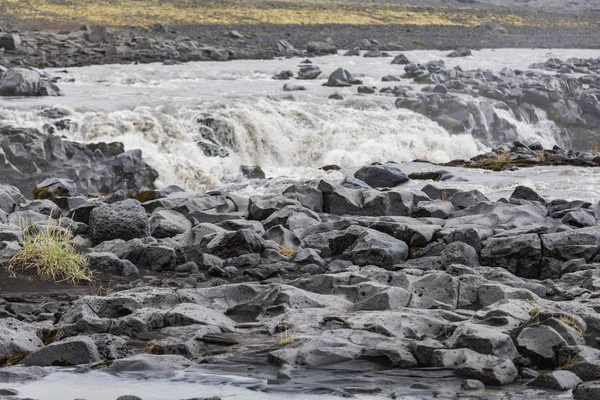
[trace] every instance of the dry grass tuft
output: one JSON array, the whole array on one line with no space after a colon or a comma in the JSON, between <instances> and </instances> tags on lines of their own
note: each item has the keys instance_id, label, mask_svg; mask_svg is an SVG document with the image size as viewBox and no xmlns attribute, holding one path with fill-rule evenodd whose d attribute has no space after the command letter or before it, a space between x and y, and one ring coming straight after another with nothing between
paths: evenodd
<instances>
[{"instance_id":1,"label":"dry grass tuft","mask_svg":"<svg viewBox=\"0 0 600 400\"><path fill-rule=\"evenodd\" d=\"M279 247L278 250L279 253L289 258L289 259L293 259L294 258L296 253L294 249L292 248L287 248Z\"/></svg>"},{"instance_id":2,"label":"dry grass tuft","mask_svg":"<svg viewBox=\"0 0 600 400\"><path fill-rule=\"evenodd\" d=\"M164 349L159 344L155 342L150 343L144 347L144 352L148 354L160 355L164 354Z\"/></svg>"},{"instance_id":3,"label":"dry grass tuft","mask_svg":"<svg viewBox=\"0 0 600 400\"><path fill-rule=\"evenodd\" d=\"M560 370L563 370L567 369L578 362L579 358L580 358L578 354L574 354L576 355L569 356L565 363L557 368Z\"/></svg>"},{"instance_id":4,"label":"dry grass tuft","mask_svg":"<svg viewBox=\"0 0 600 400\"><path fill-rule=\"evenodd\" d=\"M8 269L13 275L16 267L25 270L35 269L41 278L49 281L74 283L83 282L92 282L94 273L88 268L88 260L86 256L75 252L72 241L72 232L68 229L61 230L60 225L60 220L56 221L56 227L50 219L45 228L41 229L22 221L21 225L23 241L21 250L8 261Z\"/></svg>"},{"instance_id":5,"label":"dry grass tuft","mask_svg":"<svg viewBox=\"0 0 600 400\"><path fill-rule=\"evenodd\" d=\"M577 331L580 336L584 337L586 336L586 332L580 324L575 320L566 316L562 316L558 319L570 327Z\"/></svg>"},{"instance_id":6,"label":"dry grass tuft","mask_svg":"<svg viewBox=\"0 0 600 400\"><path fill-rule=\"evenodd\" d=\"M276 328L280 331L278 346L287 346L293 344L294 340L293 336L295 329L293 325L283 322Z\"/></svg>"}]
</instances>

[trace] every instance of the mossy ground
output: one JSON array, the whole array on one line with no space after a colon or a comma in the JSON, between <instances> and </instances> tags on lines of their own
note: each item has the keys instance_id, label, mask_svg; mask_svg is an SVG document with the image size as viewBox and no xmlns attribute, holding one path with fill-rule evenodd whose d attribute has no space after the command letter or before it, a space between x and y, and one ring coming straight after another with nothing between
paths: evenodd
<instances>
[{"instance_id":1,"label":"mossy ground","mask_svg":"<svg viewBox=\"0 0 600 400\"><path fill-rule=\"evenodd\" d=\"M397 4L384 1L368 2L332 0L120 0L0 0L0 14L11 20L41 26L73 26L80 24L115 26L149 26L155 23L160 23L175 26L204 25L256 25L265 24L288 25L326 25L330 24L371 25L453 26L474 27L486 20L495 20L507 26L590 28L590 22L585 19L558 16L548 18L535 12L512 11L488 9L476 9L468 7L426 7Z\"/></svg>"}]
</instances>

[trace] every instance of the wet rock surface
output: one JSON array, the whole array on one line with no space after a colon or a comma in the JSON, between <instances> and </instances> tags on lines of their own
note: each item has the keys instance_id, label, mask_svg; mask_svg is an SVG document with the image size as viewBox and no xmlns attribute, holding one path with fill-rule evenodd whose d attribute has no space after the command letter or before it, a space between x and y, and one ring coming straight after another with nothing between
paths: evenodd
<instances>
[{"instance_id":1,"label":"wet rock surface","mask_svg":"<svg viewBox=\"0 0 600 400\"><path fill-rule=\"evenodd\" d=\"M595 273L600 235L591 203L548 201L529 188L517 187L509 201L491 201L479 192L453 190L449 201L435 198L440 194L432 184L420 190L405 188L407 178L398 164L363 166L349 184L342 181L291 182L277 193L243 198L216 191L206 195L178 192L142 202L117 193L103 200L86 198L69 210L68 191L54 191L46 201L64 206L34 213L40 222L67 214L78 220L74 238L97 273L112 275L117 283L107 294L57 296L42 293L32 297L8 293L0 296L1 324L0 355L11 371L22 367L92 365L114 374L139 378L172 376L177 371L195 369L200 361L209 369L249 356L267 365L291 386L301 384L304 369L340 367L348 363L370 363L385 371L416 370L425 377L429 368L439 369L456 381L455 393L530 381L536 368L541 374L530 383L539 390L575 390L580 397L593 390L592 383L600 366L599 349L593 336L600 325L596 305L598 285ZM2 186L9 222L25 209L44 210L36 201L27 201L14 187ZM588 213L594 224L575 226L562 217L575 210ZM436 391L432 388L418 388L426 399ZM20 236L5 237L19 249ZM339 388L338 395L352 390Z\"/></svg>"},{"instance_id":2,"label":"wet rock surface","mask_svg":"<svg viewBox=\"0 0 600 400\"><path fill-rule=\"evenodd\" d=\"M425 86L418 92L405 87L390 91L398 97L395 107L409 109L435 121L451 133L458 134L467 132L490 145L509 143L518 139L516 125L502 115L502 110L510 110L517 121L535 125L539 120L537 111L543 111L556 126L552 134L558 146L552 149L541 149L539 143L527 143L515 148L499 148L495 153L509 153L492 161L489 153L471 161L492 169L502 169L512 165L535 165L535 160L548 165L597 165L597 160L589 151L597 140L598 103L595 96L599 90L596 83L598 60L570 59L566 61L551 59L547 63L531 67L557 72L551 75L546 71L531 70L523 71L505 68L498 72L482 69L464 70L459 67L449 69L443 59L421 64L409 63L405 65L403 78ZM462 49L451 57L463 56L472 52ZM574 154L562 148L577 150ZM565 69L565 65L580 66ZM588 73L582 77L576 73ZM472 56L477 57L476 51Z\"/></svg>"},{"instance_id":3,"label":"wet rock surface","mask_svg":"<svg viewBox=\"0 0 600 400\"><path fill-rule=\"evenodd\" d=\"M3 183L13 185L19 189L24 196L31 198L36 190L36 197L43 199L59 193L67 193L72 196L75 190L83 194L112 193L121 189L130 190L153 187L158 174L155 170L143 162L140 150L125 151L121 143L109 143L83 144L69 141L56 134L44 133L34 128L19 128L5 126L0 128L0 147L2 151L2 165L0 169ZM52 180L44 182L45 179L53 179L58 176L67 180L60 181Z\"/></svg>"}]
</instances>

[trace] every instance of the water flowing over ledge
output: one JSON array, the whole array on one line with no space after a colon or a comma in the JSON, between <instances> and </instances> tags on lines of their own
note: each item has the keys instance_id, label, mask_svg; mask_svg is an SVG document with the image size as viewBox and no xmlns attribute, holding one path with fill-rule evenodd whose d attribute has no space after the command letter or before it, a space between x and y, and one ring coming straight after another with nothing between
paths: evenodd
<instances>
[{"instance_id":1,"label":"water flowing over ledge","mask_svg":"<svg viewBox=\"0 0 600 400\"><path fill-rule=\"evenodd\" d=\"M240 165L260 165L269 175L310 178L323 176L318 167L329 164L351 167L372 162L406 162L415 159L443 162L459 158L466 159L486 150L492 145L484 132L451 134L435 122L410 110L395 108L394 97L358 95L355 87L336 89L323 87L323 79L299 81L308 90L291 94L281 91L282 82L270 78L282 70L297 71L299 58L267 61L237 61L226 63L190 63L183 65L114 65L74 68L65 73L50 71L62 77L61 86L67 95L58 99L36 98L4 100L0 106L0 123L44 129L51 121L39 114L39 107L52 106L63 111L69 123L68 129L57 132L73 140L86 142L122 141L128 149L141 148L147 162L160 172L159 184L177 184L188 190L196 191L240 179ZM445 58L445 53L434 51L414 51L405 53L411 61L422 63L443 58L449 68L458 65L464 70L482 68L497 71L505 67L525 69L532 62L542 62L550 57L599 56L600 52L571 50L507 50L480 50L474 56L458 60ZM338 66L348 69L368 86L386 86L380 81L382 76L404 74L403 66L390 64L390 58L374 58L329 56L313 59L326 75ZM535 124L518 121L510 110L496 109L497 115L516 128L516 138L525 142L538 141L547 148L555 144L564 145L559 128L540 111ZM410 80L388 83L410 86L418 90L421 85L412 84ZM327 99L335 91L345 98L341 101Z\"/></svg>"}]
</instances>

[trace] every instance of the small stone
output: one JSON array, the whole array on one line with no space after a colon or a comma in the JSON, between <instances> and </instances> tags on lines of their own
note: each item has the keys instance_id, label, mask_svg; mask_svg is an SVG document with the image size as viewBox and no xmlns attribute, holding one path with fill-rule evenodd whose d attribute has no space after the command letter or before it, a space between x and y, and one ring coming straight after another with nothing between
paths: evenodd
<instances>
[{"instance_id":1,"label":"small stone","mask_svg":"<svg viewBox=\"0 0 600 400\"><path fill-rule=\"evenodd\" d=\"M485 390L485 385L482 381L469 379L463 382L461 386L462 389L468 391L476 391Z\"/></svg>"}]
</instances>

